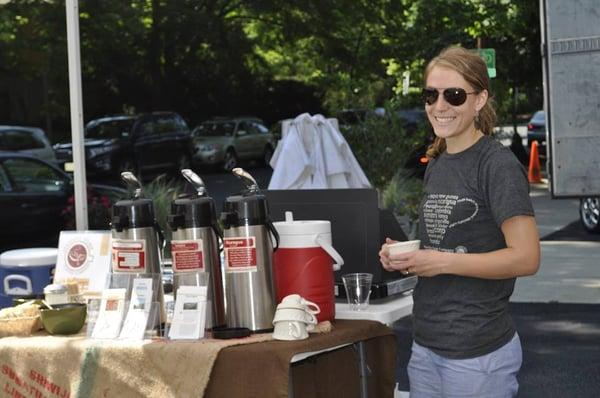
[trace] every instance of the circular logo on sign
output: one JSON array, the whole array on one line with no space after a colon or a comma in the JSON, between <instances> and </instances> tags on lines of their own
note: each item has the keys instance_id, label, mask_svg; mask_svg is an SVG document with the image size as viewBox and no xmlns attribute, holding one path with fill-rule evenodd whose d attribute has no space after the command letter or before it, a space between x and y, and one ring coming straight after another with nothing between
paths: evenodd
<instances>
[{"instance_id":1,"label":"circular logo on sign","mask_svg":"<svg viewBox=\"0 0 600 398\"><path fill-rule=\"evenodd\" d=\"M66 256L65 261L68 267L73 270L78 271L83 271L87 266L91 260L90 251L88 247L84 242L79 241L73 243L69 245L66 251Z\"/></svg>"}]
</instances>

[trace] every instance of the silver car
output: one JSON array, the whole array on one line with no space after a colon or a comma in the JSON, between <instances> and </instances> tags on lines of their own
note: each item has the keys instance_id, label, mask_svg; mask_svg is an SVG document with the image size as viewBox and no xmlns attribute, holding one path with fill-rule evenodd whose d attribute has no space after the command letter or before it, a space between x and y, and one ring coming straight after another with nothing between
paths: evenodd
<instances>
[{"instance_id":1,"label":"silver car","mask_svg":"<svg viewBox=\"0 0 600 398\"><path fill-rule=\"evenodd\" d=\"M14 126L1 125L0 128L0 151L17 152L33 156L52 163L56 165L57 161L54 151L46 135L42 129L34 127Z\"/></svg>"},{"instance_id":2,"label":"silver car","mask_svg":"<svg viewBox=\"0 0 600 398\"><path fill-rule=\"evenodd\" d=\"M194 163L198 165L221 166L228 171L238 166L239 162L243 160L259 160L268 164L272 156L275 146L275 138L259 118L238 118L214 119L202 123L192 131L192 139L195 150L193 157Z\"/></svg>"}]
</instances>

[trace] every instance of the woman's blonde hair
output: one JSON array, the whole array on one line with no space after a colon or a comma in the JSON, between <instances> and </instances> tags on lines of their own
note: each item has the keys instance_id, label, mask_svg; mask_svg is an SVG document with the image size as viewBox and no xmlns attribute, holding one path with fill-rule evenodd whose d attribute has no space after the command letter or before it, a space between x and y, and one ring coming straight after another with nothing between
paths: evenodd
<instances>
[{"instance_id":1,"label":"woman's blonde hair","mask_svg":"<svg viewBox=\"0 0 600 398\"><path fill-rule=\"evenodd\" d=\"M424 76L424 81L426 81L429 74L434 67L438 66L452 69L458 73L479 93L484 90L487 90L488 96L486 103L475 118L475 127L480 130L486 135L491 135L496 122L496 113L494 107L494 103L490 89L490 83L486 64L479 54L461 47L455 46L451 46L441 51L439 55L434 58L430 61L425 69ZM426 154L428 158L435 158L446 149L445 139L436 136L434 141L428 148Z\"/></svg>"}]
</instances>

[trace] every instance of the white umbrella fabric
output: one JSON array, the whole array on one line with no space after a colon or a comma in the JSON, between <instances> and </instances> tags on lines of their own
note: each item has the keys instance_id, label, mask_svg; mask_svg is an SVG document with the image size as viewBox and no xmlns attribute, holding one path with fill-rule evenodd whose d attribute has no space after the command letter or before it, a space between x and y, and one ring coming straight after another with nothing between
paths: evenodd
<instances>
[{"instance_id":1,"label":"white umbrella fabric","mask_svg":"<svg viewBox=\"0 0 600 398\"><path fill-rule=\"evenodd\" d=\"M307 113L303 113L292 120L284 122L282 126L282 138L277 147L270 162L273 172L268 189L315 189L350 188L371 188L371 185L345 139L337 127L337 121L318 114L313 116Z\"/></svg>"}]
</instances>

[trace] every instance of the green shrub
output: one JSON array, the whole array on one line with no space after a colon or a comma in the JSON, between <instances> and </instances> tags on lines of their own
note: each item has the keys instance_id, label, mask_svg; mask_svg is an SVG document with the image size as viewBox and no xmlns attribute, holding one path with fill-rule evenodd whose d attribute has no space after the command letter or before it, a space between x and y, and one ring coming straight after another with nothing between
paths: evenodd
<instances>
[{"instance_id":1,"label":"green shrub","mask_svg":"<svg viewBox=\"0 0 600 398\"><path fill-rule=\"evenodd\" d=\"M421 180L413 176L411 172L407 170L401 169L392 178L383 190L382 195L382 199L383 207L391 210L396 217L406 216L408 218L409 228L408 234L410 239L416 238L417 233L419 212L419 208L423 193L423 185Z\"/></svg>"},{"instance_id":2,"label":"green shrub","mask_svg":"<svg viewBox=\"0 0 600 398\"><path fill-rule=\"evenodd\" d=\"M374 113L367 114L364 120L357 124L340 127L342 133L346 139L367 177L375 188L383 189L397 172L405 166L416 150L424 144L427 132L425 126L420 126L415 130L406 127L406 121L398 115L398 109L388 103L385 107L385 115L381 116Z\"/></svg>"},{"instance_id":3,"label":"green shrub","mask_svg":"<svg viewBox=\"0 0 600 398\"><path fill-rule=\"evenodd\" d=\"M160 228L164 235L165 241L168 242L171 240L171 231L168 225L167 221L171 206L172 201L176 199L183 190L183 181L179 181L167 178L163 173L149 183L144 185L142 189L143 195L146 198L152 199L154 205L155 217ZM164 253L166 257L170 257L170 248L168 244L165 248Z\"/></svg>"}]
</instances>

